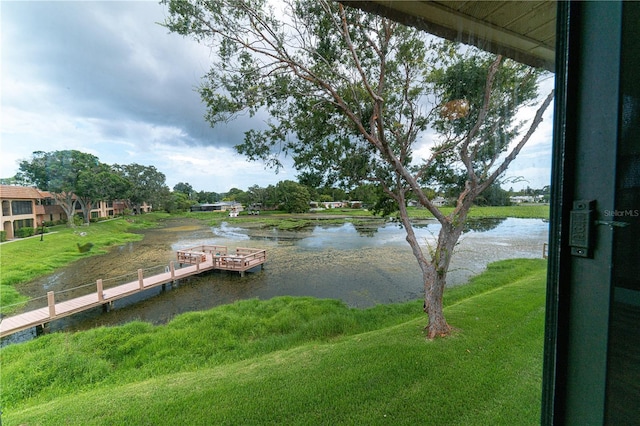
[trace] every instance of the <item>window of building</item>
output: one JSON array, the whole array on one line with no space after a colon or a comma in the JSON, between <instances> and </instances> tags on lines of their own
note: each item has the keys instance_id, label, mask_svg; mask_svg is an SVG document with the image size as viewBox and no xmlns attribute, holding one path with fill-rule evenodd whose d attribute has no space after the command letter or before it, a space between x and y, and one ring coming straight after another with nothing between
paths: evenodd
<instances>
[{"instance_id":1,"label":"window of building","mask_svg":"<svg viewBox=\"0 0 640 426\"><path fill-rule=\"evenodd\" d=\"M32 228L34 227L34 223L33 219L21 219L23 220L18 220L14 221L14 230L19 230L19 229L28 227Z\"/></svg>"},{"instance_id":2,"label":"window of building","mask_svg":"<svg viewBox=\"0 0 640 426\"><path fill-rule=\"evenodd\" d=\"M12 201L12 211L13 215L33 214L33 203L30 201Z\"/></svg>"}]
</instances>

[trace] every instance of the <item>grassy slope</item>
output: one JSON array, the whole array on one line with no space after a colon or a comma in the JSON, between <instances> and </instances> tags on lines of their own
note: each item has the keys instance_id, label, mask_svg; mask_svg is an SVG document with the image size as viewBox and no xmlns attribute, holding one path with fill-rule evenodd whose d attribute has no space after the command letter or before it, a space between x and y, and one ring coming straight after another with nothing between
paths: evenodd
<instances>
[{"instance_id":1,"label":"grassy slope","mask_svg":"<svg viewBox=\"0 0 640 426\"><path fill-rule=\"evenodd\" d=\"M10 313L15 307L10 306L27 299L19 294L19 284L30 281L38 277L48 274L81 258L106 252L107 247L141 239L143 235L131 233L131 230L152 226L158 218L167 215L145 215L95 223L87 227L68 228L64 226L59 226L52 228L53 232L44 234L42 242L39 236L2 244L0 248L0 305L3 313ZM88 242L95 244L89 253L79 253L78 244L84 244Z\"/></svg>"},{"instance_id":2,"label":"grassy slope","mask_svg":"<svg viewBox=\"0 0 640 426\"><path fill-rule=\"evenodd\" d=\"M545 262L541 260L507 260L491 265L487 272L475 278L470 285L447 291L446 316L458 330L451 338L425 341L423 337L424 316L415 313L419 304L389 305L366 310L349 309L338 303L305 298L280 298L269 301L247 301L201 313L185 314L166 326L152 327L141 323L74 334L52 335L2 350L2 388L5 424L411 424L538 424L541 381L545 285ZM19 379L41 374L40 388ZM93 375L88 369L94 363L101 368L101 374Z\"/></svg>"}]
</instances>

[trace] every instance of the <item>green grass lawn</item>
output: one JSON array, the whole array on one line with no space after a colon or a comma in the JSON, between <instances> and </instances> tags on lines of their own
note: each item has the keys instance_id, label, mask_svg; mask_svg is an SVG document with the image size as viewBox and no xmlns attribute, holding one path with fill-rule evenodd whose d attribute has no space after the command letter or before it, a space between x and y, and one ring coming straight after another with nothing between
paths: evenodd
<instances>
[{"instance_id":1,"label":"green grass lawn","mask_svg":"<svg viewBox=\"0 0 640 426\"><path fill-rule=\"evenodd\" d=\"M445 314L456 330L451 337L429 341L424 338L425 319L419 301L352 310L338 301L287 297L265 301L249 300L208 310L181 315L164 327L139 322L76 333L56 333L0 350L3 419L4 425L117 424L142 425L281 424L517 425L539 424L543 341L546 261L535 259L498 261L467 285L447 290Z\"/></svg>"},{"instance_id":2,"label":"green grass lawn","mask_svg":"<svg viewBox=\"0 0 640 426\"><path fill-rule=\"evenodd\" d=\"M74 228L69 228L65 226L57 226L52 228L41 237L37 236L0 244L0 312L7 314L15 310L18 304L27 298L19 294L19 284L53 272L83 257L105 253L107 248L128 242L140 240L143 235L130 232L138 229L153 226L159 218L168 216L161 214L148 214L143 216L133 216L95 223L87 227L83 226ZM91 251L82 254L78 249L78 244L82 245L89 242L93 244Z\"/></svg>"},{"instance_id":3,"label":"green grass lawn","mask_svg":"<svg viewBox=\"0 0 640 426\"><path fill-rule=\"evenodd\" d=\"M493 206L481 207L475 206L470 209L468 218L532 218L549 219L549 204L528 204L526 205L500 206ZM423 208L409 208L409 215L414 218L428 218L433 217L429 211ZM441 210L446 216L453 211L453 207L442 207Z\"/></svg>"}]
</instances>

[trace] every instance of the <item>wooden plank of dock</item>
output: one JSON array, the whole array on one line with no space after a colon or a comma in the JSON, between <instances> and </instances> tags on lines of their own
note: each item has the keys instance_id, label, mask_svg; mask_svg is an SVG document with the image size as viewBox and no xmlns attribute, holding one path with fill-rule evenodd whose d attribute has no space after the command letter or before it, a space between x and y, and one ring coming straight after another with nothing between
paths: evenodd
<instances>
[{"instance_id":1,"label":"wooden plank of dock","mask_svg":"<svg viewBox=\"0 0 640 426\"><path fill-rule=\"evenodd\" d=\"M104 290L102 288L102 280L97 280L97 292L58 303L55 302L53 292L48 293L49 302L47 307L37 309L2 319L0 323L0 338L27 329L37 326L41 326L53 320L62 318L86 310L108 304L133 294L197 274L212 270L238 271L243 276L244 272L266 262L266 254L264 250L241 248L236 249L236 254L228 255L226 247L216 246L201 246L178 251L178 260L187 263L196 262L183 268L175 269L172 261L166 272L143 278L142 270L138 270L138 279L127 283ZM192 256L188 253L197 254Z\"/></svg>"}]
</instances>

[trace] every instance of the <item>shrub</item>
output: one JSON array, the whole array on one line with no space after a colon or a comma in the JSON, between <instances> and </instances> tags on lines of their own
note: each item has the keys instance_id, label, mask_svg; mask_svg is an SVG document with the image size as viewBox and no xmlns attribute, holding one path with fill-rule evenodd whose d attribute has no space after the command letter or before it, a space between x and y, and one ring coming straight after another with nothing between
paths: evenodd
<instances>
[{"instance_id":1,"label":"shrub","mask_svg":"<svg viewBox=\"0 0 640 426\"><path fill-rule=\"evenodd\" d=\"M34 228L28 227L24 227L19 229L16 231L16 237L21 238L29 237L34 235Z\"/></svg>"},{"instance_id":2,"label":"shrub","mask_svg":"<svg viewBox=\"0 0 640 426\"><path fill-rule=\"evenodd\" d=\"M0 231L0 242L4 242L7 241L7 236L6 231Z\"/></svg>"}]
</instances>

